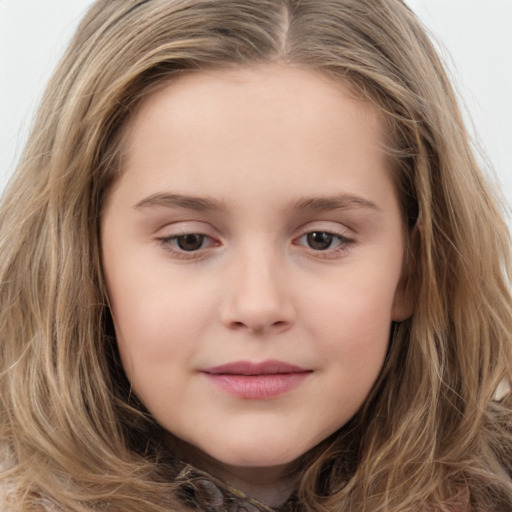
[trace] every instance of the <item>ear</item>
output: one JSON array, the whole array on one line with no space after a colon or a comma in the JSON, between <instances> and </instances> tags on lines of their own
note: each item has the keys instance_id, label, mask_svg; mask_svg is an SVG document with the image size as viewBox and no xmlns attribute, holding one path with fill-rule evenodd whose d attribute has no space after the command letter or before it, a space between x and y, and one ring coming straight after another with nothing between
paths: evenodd
<instances>
[{"instance_id":1,"label":"ear","mask_svg":"<svg viewBox=\"0 0 512 512\"><path fill-rule=\"evenodd\" d=\"M409 244L402 270L402 273L396 289L391 312L391 320L395 322L402 322L412 316L415 308L416 296L416 290L414 274L418 242L418 229L416 225L409 236Z\"/></svg>"}]
</instances>

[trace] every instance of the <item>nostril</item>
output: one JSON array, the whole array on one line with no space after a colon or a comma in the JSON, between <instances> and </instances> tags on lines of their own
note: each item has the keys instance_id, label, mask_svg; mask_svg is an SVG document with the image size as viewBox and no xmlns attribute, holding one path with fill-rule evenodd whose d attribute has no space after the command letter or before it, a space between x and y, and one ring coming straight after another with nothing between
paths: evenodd
<instances>
[{"instance_id":1,"label":"nostril","mask_svg":"<svg viewBox=\"0 0 512 512\"><path fill-rule=\"evenodd\" d=\"M230 325L231 328L237 330L243 330L247 329L254 332L259 332L269 330L281 330L285 328L290 324L286 321L279 321L267 323L265 322L250 322L246 323L241 321L233 321Z\"/></svg>"}]
</instances>

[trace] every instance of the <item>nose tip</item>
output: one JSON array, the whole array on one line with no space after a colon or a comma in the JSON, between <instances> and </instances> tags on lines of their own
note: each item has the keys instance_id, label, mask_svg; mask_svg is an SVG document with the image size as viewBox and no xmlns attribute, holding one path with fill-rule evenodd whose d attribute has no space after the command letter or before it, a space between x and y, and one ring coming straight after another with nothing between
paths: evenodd
<instances>
[{"instance_id":1,"label":"nose tip","mask_svg":"<svg viewBox=\"0 0 512 512\"><path fill-rule=\"evenodd\" d=\"M260 267L252 271L246 270L240 278L233 281L229 298L225 302L221 315L223 324L231 329L248 331L254 333L263 333L269 331L277 333L289 329L295 318L295 314L290 295L285 284L282 279L277 279L264 268Z\"/></svg>"}]
</instances>

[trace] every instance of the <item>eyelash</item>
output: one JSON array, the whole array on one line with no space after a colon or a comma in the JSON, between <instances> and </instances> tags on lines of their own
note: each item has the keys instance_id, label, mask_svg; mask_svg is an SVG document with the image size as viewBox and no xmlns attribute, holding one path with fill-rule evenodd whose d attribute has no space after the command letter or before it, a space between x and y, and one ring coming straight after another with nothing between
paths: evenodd
<instances>
[{"instance_id":1,"label":"eyelash","mask_svg":"<svg viewBox=\"0 0 512 512\"><path fill-rule=\"evenodd\" d=\"M329 246L335 240L339 241L335 247L329 247L325 249L315 249L306 244L305 246L314 253L316 257L327 258L335 258L348 251L351 245L355 244L354 240L335 232L320 229L318 230L312 230L305 233L300 236L295 244L299 246L301 239L308 239L308 237L315 235L322 235L324 239L326 235L330 240Z\"/></svg>"},{"instance_id":2,"label":"eyelash","mask_svg":"<svg viewBox=\"0 0 512 512\"><path fill-rule=\"evenodd\" d=\"M164 249L172 253L175 257L183 259L196 259L204 255L204 249L206 249L220 245L220 244L207 234L198 232L190 232L181 234L158 238L157 240ZM187 250L179 247L179 240L187 238L188 237L201 237L201 246L194 250ZM210 243L208 248L203 247L204 241L209 239Z\"/></svg>"},{"instance_id":3,"label":"eyelash","mask_svg":"<svg viewBox=\"0 0 512 512\"><path fill-rule=\"evenodd\" d=\"M294 245L300 245L305 247L317 257L326 259L338 257L349 250L350 246L354 244L354 240L335 232L324 230L311 230L302 234L293 241ZM158 238L157 240L164 249L172 253L174 257L182 259L198 259L205 255L207 250L221 244L205 233L195 232L188 232L165 237ZM322 239L327 237L329 247L322 249L316 249L308 245L312 241L307 239L315 235L322 235ZM195 249L187 250L179 246L181 238L184 243L187 237L200 237L200 246ZM204 247L204 241L209 241L208 247ZM331 248L332 243L337 240L337 244ZM300 240L306 240L303 245Z\"/></svg>"}]
</instances>

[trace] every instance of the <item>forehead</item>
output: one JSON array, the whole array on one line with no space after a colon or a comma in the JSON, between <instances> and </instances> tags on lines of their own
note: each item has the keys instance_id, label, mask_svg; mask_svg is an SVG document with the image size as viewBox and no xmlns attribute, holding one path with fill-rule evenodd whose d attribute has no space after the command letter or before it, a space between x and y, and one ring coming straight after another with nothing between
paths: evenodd
<instances>
[{"instance_id":1,"label":"forehead","mask_svg":"<svg viewBox=\"0 0 512 512\"><path fill-rule=\"evenodd\" d=\"M191 119L196 120L215 113L218 121L222 121L221 115L224 110L230 116L229 121L233 120L233 111L226 110L227 105L238 109L240 118L246 126L251 119L247 119L247 107L254 105L264 107L270 105L279 105L280 109L275 111L275 116L282 118L284 114L288 114L291 121L316 121L318 117L324 117L326 125L333 116L333 102L337 102L341 97L352 100L351 110L355 117L364 116L366 124L379 131L382 121L380 112L348 81L330 76L323 72L297 66L274 63L248 67L234 67L188 72L155 86L154 90L143 98L133 113L126 127L126 133L128 137L133 127L142 123L152 115L161 111L165 103L166 113L175 118L177 122L185 122ZM274 117L261 107L251 111L251 118L258 119L258 111L270 124Z\"/></svg>"},{"instance_id":2,"label":"forehead","mask_svg":"<svg viewBox=\"0 0 512 512\"><path fill-rule=\"evenodd\" d=\"M205 185L223 181L221 189L226 190L226 183L234 194L246 183L244 176L254 183L265 179L269 184L276 174L286 180L305 184L304 196L308 195L316 177L315 169L330 170L334 180L340 175L339 170L377 165L388 170L387 158L383 149L385 136L380 114L372 104L359 96L346 84L309 69L273 64L257 67L217 70L188 73L162 85L139 104L124 129L121 176L129 175L134 189L145 190L152 179L147 194L154 193L156 184L178 191L192 183L196 192L210 194ZM323 190L321 181L317 180L318 195L330 195L327 179ZM266 173L271 168L274 175Z\"/></svg>"}]
</instances>

